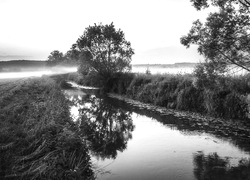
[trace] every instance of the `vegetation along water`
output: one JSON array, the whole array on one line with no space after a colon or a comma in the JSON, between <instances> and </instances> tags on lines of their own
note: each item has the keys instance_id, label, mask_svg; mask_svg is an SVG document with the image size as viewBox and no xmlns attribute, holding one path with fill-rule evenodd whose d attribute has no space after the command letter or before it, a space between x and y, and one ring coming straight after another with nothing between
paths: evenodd
<instances>
[{"instance_id":1,"label":"vegetation along water","mask_svg":"<svg viewBox=\"0 0 250 180\"><path fill-rule=\"evenodd\" d=\"M250 180L250 119L249 115L250 97L249 34L249 14L250 2L246 0L239 1L225 0L190 0L197 11L213 6L219 10L209 14L205 24L198 20L194 22L190 32L185 36L181 37L180 41L187 48L194 44L198 46L198 51L206 59L195 67L191 74L172 74L152 75L149 68L144 74L131 73L131 63L134 50L121 29L116 29L113 23L105 25L101 23L87 27L68 52L64 54L57 50L51 52L46 63L50 68L60 65L66 64L78 66L78 72L68 74L45 76L38 78L26 78L15 80L0 80L0 179L173 179ZM232 69L244 69L246 75L229 75ZM39 66L46 66L41 61ZM0 71L7 71L2 66Z\"/></svg>"}]
</instances>

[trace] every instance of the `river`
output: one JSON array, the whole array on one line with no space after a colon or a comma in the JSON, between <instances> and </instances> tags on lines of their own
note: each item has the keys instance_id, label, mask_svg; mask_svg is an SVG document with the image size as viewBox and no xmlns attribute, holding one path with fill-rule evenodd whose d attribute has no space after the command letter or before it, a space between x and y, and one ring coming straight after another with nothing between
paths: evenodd
<instances>
[{"instance_id":1,"label":"river","mask_svg":"<svg viewBox=\"0 0 250 180\"><path fill-rule=\"evenodd\" d=\"M126 103L118 100L106 97L102 97L95 93L86 93L79 89L73 89L65 90L65 94L71 103L70 107L72 118L78 126L83 139L87 144L90 151L93 166L97 179L120 180L136 180L140 179L145 180L159 179L178 180L200 180L208 178L213 179L233 178L232 174L245 172L233 171L240 167L239 161L243 159L249 159L250 153L242 147L228 138L218 137L212 132L199 131L185 125L173 122L168 116L162 116L160 117L156 114L138 109L132 107ZM161 123L163 121L168 123Z\"/></svg>"}]
</instances>

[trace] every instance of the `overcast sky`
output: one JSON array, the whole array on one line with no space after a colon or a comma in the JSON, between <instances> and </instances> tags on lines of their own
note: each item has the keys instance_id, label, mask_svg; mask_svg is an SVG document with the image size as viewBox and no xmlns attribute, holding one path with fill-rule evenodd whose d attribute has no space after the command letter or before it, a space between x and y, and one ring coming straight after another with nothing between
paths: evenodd
<instances>
[{"instance_id":1,"label":"overcast sky","mask_svg":"<svg viewBox=\"0 0 250 180\"><path fill-rule=\"evenodd\" d=\"M160 63L165 64L179 62L198 62L203 58L197 54L196 48L187 49L180 44L180 37L187 34L191 27L193 21L197 19L205 19L207 12L197 12L191 4L189 0L0 0L0 60L21 59L25 59L46 60L50 52L54 50L58 50L65 53L78 38L83 32L85 28L96 23L111 24L109 23L114 22L115 27L124 31L126 40L130 41L135 52L132 63L152 63L150 64Z\"/></svg>"}]
</instances>

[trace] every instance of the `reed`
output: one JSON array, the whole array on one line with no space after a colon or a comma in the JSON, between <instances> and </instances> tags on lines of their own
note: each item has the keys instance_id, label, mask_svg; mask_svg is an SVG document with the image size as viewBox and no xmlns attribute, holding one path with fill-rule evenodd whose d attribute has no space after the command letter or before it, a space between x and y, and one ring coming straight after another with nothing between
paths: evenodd
<instances>
[{"instance_id":1,"label":"reed","mask_svg":"<svg viewBox=\"0 0 250 180\"><path fill-rule=\"evenodd\" d=\"M169 108L201 113L219 117L235 119L248 119L248 93L250 93L250 75L232 77L220 76L214 76L213 82L215 83L205 86L209 81L194 74L186 74L182 75L178 74L164 74L160 75L140 74L130 74L130 78L125 78L121 75L117 78L113 78L108 85L109 92L123 94L130 98L144 102L149 103ZM204 85L197 85L197 82ZM123 75L127 77L129 75ZM120 87L119 91L117 87Z\"/></svg>"}]
</instances>

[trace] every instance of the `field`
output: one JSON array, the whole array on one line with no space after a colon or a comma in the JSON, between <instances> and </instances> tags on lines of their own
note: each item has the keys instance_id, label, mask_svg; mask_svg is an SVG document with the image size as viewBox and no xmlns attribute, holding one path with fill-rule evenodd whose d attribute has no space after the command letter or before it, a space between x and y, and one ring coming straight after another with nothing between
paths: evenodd
<instances>
[{"instance_id":1,"label":"field","mask_svg":"<svg viewBox=\"0 0 250 180\"><path fill-rule=\"evenodd\" d=\"M58 85L51 79L47 77L42 78L11 80L1 80L0 83L0 179L8 178L13 179L78 179L82 178L86 179L90 179L93 173L90 166L90 158L85 145L77 134L76 128L70 119L70 115L68 107L68 103Z\"/></svg>"}]
</instances>

